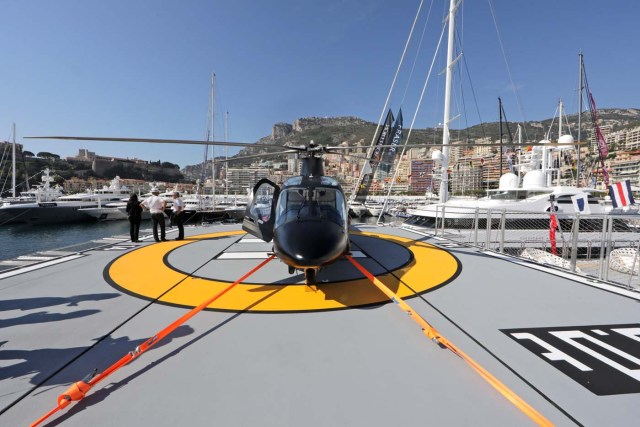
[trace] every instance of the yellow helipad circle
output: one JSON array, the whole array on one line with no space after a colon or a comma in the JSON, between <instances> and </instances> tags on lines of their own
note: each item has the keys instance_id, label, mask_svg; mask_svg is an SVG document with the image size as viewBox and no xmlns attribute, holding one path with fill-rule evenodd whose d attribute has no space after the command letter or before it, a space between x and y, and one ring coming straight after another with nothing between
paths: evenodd
<instances>
[{"instance_id":1,"label":"yellow helipad circle","mask_svg":"<svg viewBox=\"0 0 640 427\"><path fill-rule=\"evenodd\" d=\"M242 231L226 231L217 233L190 236L188 240L168 242L146 246L118 257L105 268L104 277L113 286L129 294L166 304L187 307L195 307L228 287L231 283L227 281L191 276L176 269L167 262L167 253L194 242L216 238L246 234ZM318 292L308 292L305 286L296 285L241 283L209 305L207 309L223 311L278 312L299 312L331 310L365 306L387 302L387 298L366 279L361 279L321 284ZM368 233L351 233L356 235L368 236L401 245L413 254L413 260L402 267L376 277L403 298L410 298L443 285L454 279L460 273L460 263L453 255L442 249L426 243L396 236ZM239 272L239 277L259 264L261 260L246 260L246 271Z\"/></svg>"}]
</instances>

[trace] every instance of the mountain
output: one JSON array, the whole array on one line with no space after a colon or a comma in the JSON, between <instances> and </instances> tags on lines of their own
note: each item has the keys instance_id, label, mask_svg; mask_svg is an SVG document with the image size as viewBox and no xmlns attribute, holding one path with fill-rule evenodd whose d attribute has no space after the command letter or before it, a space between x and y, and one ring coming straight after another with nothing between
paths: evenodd
<instances>
[{"instance_id":1,"label":"mountain","mask_svg":"<svg viewBox=\"0 0 640 427\"><path fill-rule=\"evenodd\" d=\"M265 154L280 151L276 148L260 146L265 144L276 145L297 145L308 144L312 139L316 144L329 145L338 145L346 142L349 146L360 145L369 146L375 132L376 124L356 117L336 117L330 118L308 117L296 120L293 124L283 123L274 124L271 135L263 137L254 144L242 150L232 158L258 154ZM599 109L598 114L600 126L610 126L613 132L640 126L640 109L630 108ZM462 129L451 129L451 141L473 142L482 138L499 140L499 122L489 122ZM524 142L536 142L543 139L553 123L552 136L556 138L557 119L550 118L540 121L528 121L523 124ZM409 144L438 144L442 142L442 130L437 128L412 129ZM589 138L592 126L589 111L582 114L582 139ZM509 136L508 127L514 135L518 124L516 122L503 123L503 139L508 142ZM201 165L191 165L182 170L187 177L199 176ZM567 116L573 136L577 136L577 114ZM253 158L232 162L233 167L247 166L257 161ZM286 155L265 158L272 161L285 161ZM407 129L405 129L405 139L407 134Z\"/></svg>"}]
</instances>

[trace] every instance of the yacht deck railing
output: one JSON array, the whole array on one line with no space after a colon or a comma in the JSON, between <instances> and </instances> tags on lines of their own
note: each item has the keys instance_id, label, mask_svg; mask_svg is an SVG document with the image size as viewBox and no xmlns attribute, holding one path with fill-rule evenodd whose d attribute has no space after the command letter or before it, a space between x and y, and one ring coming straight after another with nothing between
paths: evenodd
<instances>
[{"instance_id":1,"label":"yacht deck railing","mask_svg":"<svg viewBox=\"0 0 640 427\"><path fill-rule=\"evenodd\" d=\"M486 250L542 264L591 279L608 282L640 293L640 214L620 215L594 215L509 212L502 210L485 210L477 208L457 208L439 206L435 218L426 219L410 218L402 225L420 229L436 236Z\"/></svg>"}]
</instances>

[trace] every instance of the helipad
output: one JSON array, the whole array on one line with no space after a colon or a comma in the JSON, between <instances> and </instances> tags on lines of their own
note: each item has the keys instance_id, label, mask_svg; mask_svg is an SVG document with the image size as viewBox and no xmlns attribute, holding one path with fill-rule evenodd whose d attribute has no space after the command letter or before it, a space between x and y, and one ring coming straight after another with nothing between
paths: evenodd
<instances>
[{"instance_id":1,"label":"helipad","mask_svg":"<svg viewBox=\"0 0 640 427\"><path fill-rule=\"evenodd\" d=\"M105 268L104 277L113 286L131 295L168 304L189 307L196 306L237 279L238 272L247 270L258 263L255 259L266 258L272 245L247 237L242 231L225 232L190 236L187 240L170 242L141 248L118 257ZM388 298L369 284L368 280L345 260L341 260L319 271L319 291L311 294L303 284L303 274L289 275L285 264L273 262L207 308L216 310L266 312L293 312L340 309L365 306L387 302ZM451 253L429 244L401 237L374 233L355 233L351 236L353 252L372 273L403 298L410 298L448 283L460 273L460 263Z\"/></svg>"}]
</instances>

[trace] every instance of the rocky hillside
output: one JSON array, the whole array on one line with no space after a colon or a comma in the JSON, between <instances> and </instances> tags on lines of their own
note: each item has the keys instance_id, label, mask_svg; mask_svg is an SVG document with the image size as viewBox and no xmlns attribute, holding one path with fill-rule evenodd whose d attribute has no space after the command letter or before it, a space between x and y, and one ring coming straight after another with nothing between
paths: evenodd
<instances>
[{"instance_id":1,"label":"rocky hillside","mask_svg":"<svg viewBox=\"0 0 640 427\"><path fill-rule=\"evenodd\" d=\"M371 143L377 124L354 117L339 117L329 118L309 117L299 119L292 123L278 123L273 126L271 135L263 137L253 145L239 152L235 157L280 151L276 148L260 146L266 144L284 145L286 144L297 145L308 144L312 139L316 144L335 145L345 142L349 145L355 145L362 140L367 145ZM640 126L640 109L603 109L598 112L601 125L612 125L613 131ZM452 139L470 142L486 137L496 141L499 137L499 122L490 122L463 129L452 130ZM529 121L524 124L525 141L537 141L542 140L554 120L550 118L542 121ZM410 144L442 143L442 129L427 128L425 129L414 129L411 134ZM584 112L582 118L582 132L585 136L589 135L591 124L590 113ZM504 139L508 140L508 128L514 135L518 124L516 122L503 123ZM200 164L185 167L185 175L199 176ZM255 162L255 158L232 162L233 167L245 166ZM577 115L569 115L568 120L572 128L572 134L576 135ZM268 157L269 160L285 160L284 156ZM557 118L553 126L557 126Z\"/></svg>"}]
</instances>

